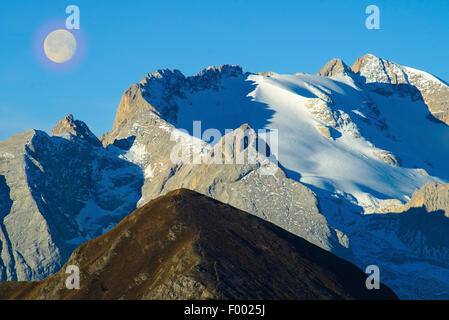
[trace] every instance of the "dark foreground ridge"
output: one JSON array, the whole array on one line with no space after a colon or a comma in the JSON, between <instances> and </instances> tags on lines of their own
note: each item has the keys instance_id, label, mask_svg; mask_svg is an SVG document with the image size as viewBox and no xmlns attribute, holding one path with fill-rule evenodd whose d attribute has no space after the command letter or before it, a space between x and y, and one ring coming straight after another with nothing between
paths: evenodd
<instances>
[{"instance_id":1,"label":"dark foreground ridge","mask_svg":"<svg viewBox=\"0 0 449 320\"><path fill-rule=\"evenodd\" d=\"M180 189L155 199L134 212L107 233L80 246L61 270L46 280L35 282L0 282L0 299L396 299L395 294L383 284L379 290L368 290L365 286L366 274L352 264L264 220L190 190ZM67 290L65 283L70 274L65 273L68 265L80 266L80 289Z\"/></svg>"}]
</instances>

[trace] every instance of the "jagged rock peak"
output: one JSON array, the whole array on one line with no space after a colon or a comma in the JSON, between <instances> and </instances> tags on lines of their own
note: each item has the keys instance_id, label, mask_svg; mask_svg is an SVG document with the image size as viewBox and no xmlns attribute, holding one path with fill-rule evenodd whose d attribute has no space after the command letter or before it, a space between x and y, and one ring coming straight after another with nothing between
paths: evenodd
<instances>
[{"instance_id":1,"label":"jagged rock peak","mask_svg":"<svg viewBox=\"0 0 449 320\"><path fill-rule=\"evenodd\" d=\"M51 136L60 136L68 133L79 138L84 139L90 143L97 146L101 146L101 143L96 136L92 133L88 127L84 122L79 120L75 120L72 114L69 114L59 121L53 128L51 132Z\"/></svg>"},{"instance_id":2,"label":"jagged rock peak","mask_svg":"<svg viewBox=\"0 0 449 320\"><path fill-rule=\"evenodd\" d=\"M176 82L183 81L187 79L191 81L195 81L199 78L215 78L219 76L236 76L241 75L243 71L242 67L235 65L222 64L217 67L213 66L209 66L199 71L196 75L189 77L185 77L182 72L176 69L172 70L168 69L158 69L151 73L149 73L144 77L142 79L140 83L144 86L148 83L155 80L164 80L169 81L170 84L176 84Z\"/></svg>"},{"instance_id":3,"label":"jagged rock peak","mask_svg":"<svg viewBox=\"0 0 449 320\"><path fill-rule=\"evenodd\" d=\"M197 76L203 76L209 74L221 74L225 75L234 76L240 75L244 72L241 66L224 64L221 64L218 68L214 66L210 66L203 69L198 72Z\"/></svg>"},{"instance_id":4,"label":"jagged rock peak","mask_svg":"<svg viewBox=\"0 0 449 320\"><path fill-rule=\"evenodd\" d=\"M159 92L163 92L168 94L168 98L171 96L183 96L182 90L199 90L213 88L218 90L218 81L224 77L236 77L243 74L242 67L234 65L223 64L218 67L210 66L201 70L194 76L185 77L179 70L160 69L146 75L140 82L140 87L145 98L147 99Z\"/></svg>"},{"instance_id":5,"label":"jagged rock peak","mask_svg":"<svg viewBox=\"0 0 449 320\"><path fill-rule=\"evenodd\" d=\"M361 57L356 60L351 68L354 73L361 74L362 76L366 76L368 81L372 80L376 82L386 82L391 83L406 82L405 79L390 79L391 74L396 74L401 73L400 65L391 62L369 53Z\"/></svg>"},{"instance_id":6,"label":"jagged rock peak","mask_svg":"<svg viewBox=\"0 0 449 320\"><path fill-rule=\"evenodd\" d=\"M355 73L359 73L362 67L368 64L381 65L382 65L383 61L387 62L387 61L369 53L366 54L358 58L354 63L351 68Z\"/></svg>"},{"instance_id":7,"label":"jagged rock peak","mask_svg":"<svg viewBox=\"0 0 449 320\"><path fill-rule=\"evenodd\" d=\"M201 70L194 76L188 78L188 85L191 90L198 90L214 88L216 90L218 90L218 83L220 79L224 78L241 76L243 74L242 67L235 65L229 65L225 64L218 67L210 66Z\"/></svg>"},{"instance_id":8,"label":"jagged rock peak","mask_svg":"<svg viewBox=\"0 0 449 320\"><path fill-rule=\"evenodd\" d=\"M390 65L388 64L397 65L381 58L369 53L357 59L354 63L352 67L350 67L343 62L342 59L337 58L333 58L328 62L319 70L317 74L321 76L330 77L337 75L349 75L354 78L354 74L375 73L385 73L384 65Z\"/></svg>"},{"instance_id":9,"label":"jagged rock peak","mask_svg":"<svg viewBox=\"0 0 449 320\"><path fill-rule=\"evenodd\" d=\"M161 79L170 81L170 82L183 80L186 78L185 77L182 73L182 72L176 69L172 70L164 68L165 69L158 69L151 73L149 73L144 77L142 79L140 83L145 86L147 83L152 81L153 80L161 80Z\"/></svg>"},{"instance_id":10,"label":"jagged rock peak","mask_svg":"<svg viewBox=\"0 0 449 320\"><path fill-rule=\"evenodd\" d=\"M335 59L335 58L331 60L318 72L318 75L327 77L331 77L337 75L348 75L353 73L351 69L340 59Z\"/></svg>"},{"instance_id":11,"label":"jagged rock peak","mask_svg":"<svg viewBox=\"0 0 449 320\"><path fill-rule=\"evenodd\" d=\"M351 68L353 72L363 77L366 83L374 83L398 85L400 84L417 85L409 76L413 76L413 72L408 68L400 64L383 59L372 54L366 54L356 60Z\"/></svg>"}]
</instances>

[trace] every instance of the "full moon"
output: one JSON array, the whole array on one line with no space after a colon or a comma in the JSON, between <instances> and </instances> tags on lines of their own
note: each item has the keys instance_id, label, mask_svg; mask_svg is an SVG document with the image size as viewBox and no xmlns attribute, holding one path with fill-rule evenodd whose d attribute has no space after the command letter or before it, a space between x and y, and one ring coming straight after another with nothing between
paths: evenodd
<instances>
[{"instance_id":1,"label":"full moon","mask_svg":"<svg viewBox=\"0 0 449 320\"><path fill-rule=\"evenodd\" d=\"M47 57L52 61L56 63L64 63L72 58L76 50L76 40L72 34L72 33L63 29L59 29L52 32L47 36L44 42L44 50Z\"/></svg>"}]
</instances>

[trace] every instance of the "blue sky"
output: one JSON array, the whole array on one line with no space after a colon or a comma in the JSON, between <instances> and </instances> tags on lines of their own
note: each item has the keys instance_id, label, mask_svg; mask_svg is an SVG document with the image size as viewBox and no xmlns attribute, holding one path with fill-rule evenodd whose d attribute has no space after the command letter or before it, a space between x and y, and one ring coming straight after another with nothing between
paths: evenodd
<instances>
[{"instance_id":1,"label":"blue sky","mask_svg":"<svg viewBox=\"0 0 449 320\"><path fill-rule=\"evenodd\" d=\"M76 0L70 1L24 0L20 1L0 1L0 140L31 128L49 131L56 122L68 113L73 113L76 118L85 121L97 135L110 130L121 95L132 84L139 81L147 73L160 68L177 68L187 75L193 75L206 66L225 63L241 65L246 72L275 71L280 73L317 72L330 58L339 57L350 65L359 57L369 52L392 61L427 71L449 82L449 0L417 1L373 1L229 0L196 0L122 1ZM35 47L38 32L55 21L63 28L66 16L65 9L70 3L80 7L83 55L67 68L55 68L39 59L43 49ZM380 30L365 29L365 8L372 3L380 8Z\"/></svg>"}]
</instances>

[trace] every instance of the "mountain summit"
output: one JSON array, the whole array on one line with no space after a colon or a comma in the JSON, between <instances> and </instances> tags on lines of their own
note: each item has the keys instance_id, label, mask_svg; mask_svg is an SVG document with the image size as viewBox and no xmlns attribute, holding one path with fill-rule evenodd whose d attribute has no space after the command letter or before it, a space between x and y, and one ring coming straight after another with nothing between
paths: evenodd
<instances>
[{"instance_id":1,"label":"mountain summit","mask_svg":"<svg viewBox=\"0 0 449 320\"><path fill-rule=\"evenodd\" d=\"M58 136L66 134L70 134L79 138L84 139L90 143L96 146L100 146L101 144L97 137L93 134L85 123L79 120L75 120L72 114L69 114L58 122L54 127L51 132L51 136Z\"/></svg>"},{"instance_id":2,"label":"mountain summit","mask_svg":"<svg viewBox=\"0 0 449 320\"><path fill-rule=\"evenodd\" d=\"M403 87L408 85L415 88L424 101L432 115L437 119L449 125L449 86L438 78L428 73L377 57L371 54L367 54L356 61L352 67L353 71L364 78L367 84L378 88L383 84L390 84Z\"/></svg>"},{"instance_id":3,"label":"mountain summit","mask_svg":"<svg viewBox=\"0 0 449 320\"><path fill-rule=\"evenodd\" d=\"M353 73L350 67L349 67L340 59L331 59L318 73L318 75L328 77L333 77L339 75L348 75Z\"/></svg>"}]
</instances>

